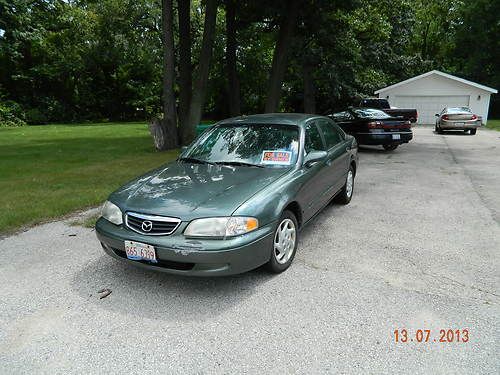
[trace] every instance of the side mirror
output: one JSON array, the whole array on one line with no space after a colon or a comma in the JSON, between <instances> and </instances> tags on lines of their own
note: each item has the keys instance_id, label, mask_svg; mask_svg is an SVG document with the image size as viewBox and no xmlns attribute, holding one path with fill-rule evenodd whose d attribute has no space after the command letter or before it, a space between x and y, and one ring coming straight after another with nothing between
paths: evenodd
<instances>
[{"instance_id":1,"label":"side mirror","mask_svg":"<svg viewBox=\"0 0 500 375\"><path fill-rule=\"evenodd\" d=\"M314 164L323 160L327 157L327 152L325 151L313 151L309 153L305 156L304 162L304 166L307 168L311 167Z\"/></svg>"},{"instance_id":2,"label":"side mirror","mask_svg":"<svg viewBox=\"0 0 500 375\"><path fill-rule=\"evenodd\" d=\"M435 114L435 117L439 117L439 114Z\"/></svg>"}]
</instances>

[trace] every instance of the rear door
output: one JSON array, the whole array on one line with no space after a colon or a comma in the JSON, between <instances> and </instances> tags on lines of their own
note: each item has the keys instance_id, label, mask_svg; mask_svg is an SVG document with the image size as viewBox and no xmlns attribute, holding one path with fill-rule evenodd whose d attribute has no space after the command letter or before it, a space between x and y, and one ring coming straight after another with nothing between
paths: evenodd
<instances>
[{"instance_id":1,"label":"rear door","mask_svg":"<svg viewBox=\"0 0 500 375\"><path fill-rule=\"evenodd\" d=\"M325 119L318 120L318 124L324 139L328 154L327 160L326 162L329 175L329 197L330 197L339 191L344 185L350 161L349 159L348 146L347 142L343 133L331 120Z\"/></svg>"}]
</instances>

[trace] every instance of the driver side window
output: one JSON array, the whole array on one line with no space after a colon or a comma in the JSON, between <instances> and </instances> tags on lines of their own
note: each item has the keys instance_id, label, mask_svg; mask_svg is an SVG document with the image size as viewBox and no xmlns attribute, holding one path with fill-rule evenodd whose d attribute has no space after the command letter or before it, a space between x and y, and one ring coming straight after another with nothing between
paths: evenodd
<instances>
[{"instance_id":1,"label":"driver side window","mask_svg":"<svg viewBox=\"0 0 500 375\"><path fill-rule=\"evenodd\" d=\"M312 151L324 151L325 147L317 126L315 122L312 122L306 125L305 142L304 147L306 155L307 154Z\"/></svg>"}]
</instances>

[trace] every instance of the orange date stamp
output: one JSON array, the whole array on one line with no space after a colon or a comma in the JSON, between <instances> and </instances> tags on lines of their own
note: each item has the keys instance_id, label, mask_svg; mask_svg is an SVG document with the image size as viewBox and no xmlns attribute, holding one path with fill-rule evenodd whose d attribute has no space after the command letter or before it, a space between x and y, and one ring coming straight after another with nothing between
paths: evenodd
<instances>
[{"instance_id":1,"label":"orange date stamp","mask_svg":"<svg viewBox=\"0 0 500 375\"><path fill-rule=\"evenodd\" d=\"M395 343L409 343L413 342L420 343L467 343L469 340L469 329L442 329L433 331L429 329L419 329L415 330L397 329L393 332Z\"/></svg>"}]
</instances>

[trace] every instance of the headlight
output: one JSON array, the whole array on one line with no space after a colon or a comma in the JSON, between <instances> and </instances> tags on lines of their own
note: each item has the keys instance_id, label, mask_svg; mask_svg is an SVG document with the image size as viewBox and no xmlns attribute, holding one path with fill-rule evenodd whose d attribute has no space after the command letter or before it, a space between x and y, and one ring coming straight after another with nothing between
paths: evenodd
<instances>
[{"instance_id":1,"label":"headlight","mask_svg":"<svg viewBox=\"0 0 500 375\"><path fill-rule=\"evenodd\" d=\"M184 232L185 236L202 237L223 237L241 235L252 231L258 228L258 219L251 217L216 217L212 218L195 219L188 225Z\"/></svg>"},{"instance_id":2,"label":"headlight","mask_svg":"<svg viewBox=\"0 0 500 375\"><path fill-rule=\"evenodd\" d=\"M121 225L123 221L122 217L122 213L120 209L114 204L109 201L106 201L103 206L101 212L102 217L114 224L119 225Z\"/></svg>"}]
</instances>

